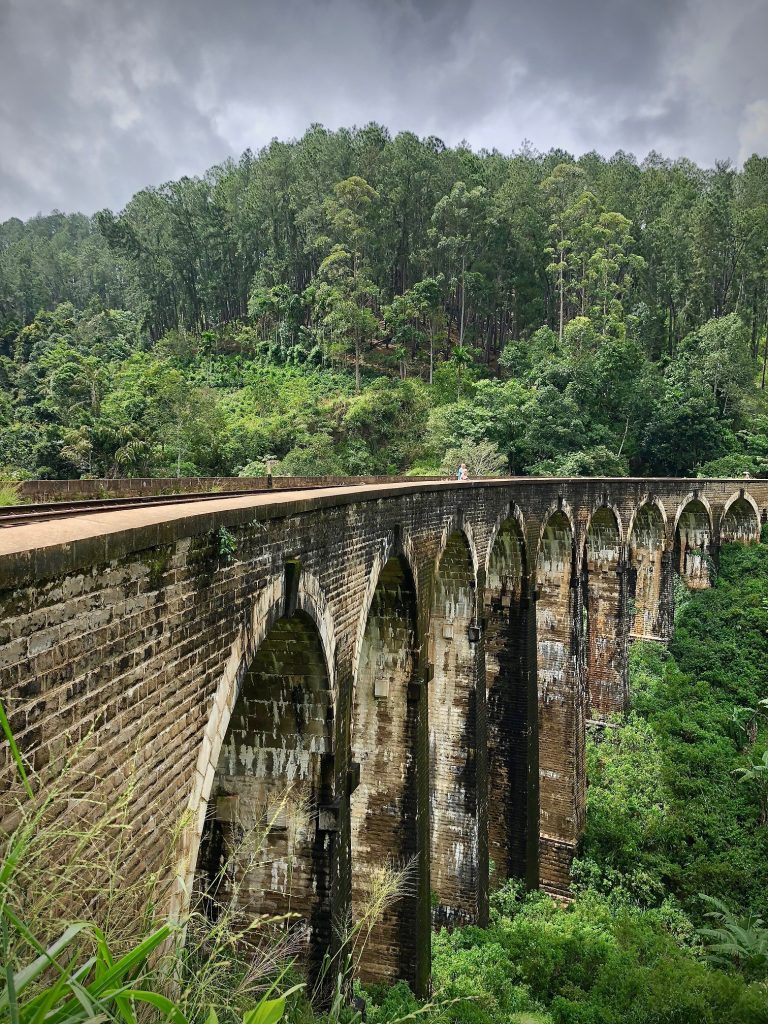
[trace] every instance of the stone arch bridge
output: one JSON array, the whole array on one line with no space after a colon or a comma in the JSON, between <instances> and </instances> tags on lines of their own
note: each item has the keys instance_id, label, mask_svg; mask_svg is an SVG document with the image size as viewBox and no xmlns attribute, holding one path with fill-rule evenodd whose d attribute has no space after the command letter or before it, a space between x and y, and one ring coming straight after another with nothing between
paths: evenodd
<instances>
[{"instance_id":1,"label":"stone arch bridge","mask_svg":"<svg viewBox=\"0 0 768 1024\"><path fill-rule=\"evenodd\" d=\"M107 797L133 780L132 840L124 867L126 877L162 865L168 824L185 817L176 902L230 853L244 911L297 915L315 953L362 914L385 864L405 869L402 891L372 932L361 968L368 979L408 978L423 989L428 978L430 928L486 919L488 888L513 874L561 895L568 892L569 868L585 820L585 725L622 712L627 702L626 649L631 637L669 638L676 575L692 587L706 587L722 542L757 540L768 505L768 480L530 479L511 480L377 483L130 508L0 529L0 692L20 747L39 772L55 771L70 744L87 736L97 790ZM270 822L260 851L244 859L236 843ZM7 746L0 748L5 770L11 764Z\"/></svg>"}]
</instances>

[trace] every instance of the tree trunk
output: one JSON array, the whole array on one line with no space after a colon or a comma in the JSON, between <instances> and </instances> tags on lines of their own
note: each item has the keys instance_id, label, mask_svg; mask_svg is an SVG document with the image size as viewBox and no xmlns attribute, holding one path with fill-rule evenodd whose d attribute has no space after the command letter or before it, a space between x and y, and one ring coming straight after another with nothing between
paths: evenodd
<instances>
[{"instance_id":1,"label":"tree trunk","mask_svg":"<svg viewBox=\"0 0 768 1024\"><path fill-rule=\"evenodd\" d=\"M464 330L465 308L465 256L463 253L462 258L461 287L460 325L459 338L459 346L463 346L464 342Z\"/></svg>"},{"instance_id":2,"label":"tree trunk","mask_svg":"<svg viewBox=\"0 0 768 1024\"><path fill-rule=\"evenodd\" d=\"M753 293L753 297L751 315L751 346L752 358L756 360L758 356L758 316L757 289Z\"/></svg>"},{"instance_id":3,"label":"tree trunk","mask_svg":"<svg viewBox=\"0 0 768 1024\"><path fill-rule=\"evenodd\" d=\"M563 256L563 251L561 248L560 253L559 288L559 342L562 347L564 331L564 291Z\"/></svg>"}]
</instances>

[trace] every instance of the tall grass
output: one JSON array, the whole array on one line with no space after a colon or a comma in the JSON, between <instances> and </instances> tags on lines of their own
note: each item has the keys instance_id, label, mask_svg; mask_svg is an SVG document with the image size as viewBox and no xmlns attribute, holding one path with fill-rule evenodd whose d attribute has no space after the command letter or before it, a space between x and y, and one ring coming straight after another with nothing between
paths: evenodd
<instances>
[{"instance_id":1,"label":"tall grass","mask_svg":"<svg viewBox=\"0 0 768 1024\"><path fill-rule=\"evenodd\" d=\"M269 835L288 803L295 812L290 789L230 848L214 879L193 893L189 912L182 922L173 925L166 918L179 842L186 820L165 828L157 844L166 851L154 870L126 870L126 865L141 865L141 853L130 824L138 774L130 770L111 801L103 798L108 766L92 735L36 773L20 754L0 702L0 791L0 1024L79 1024L97 1020L112 1024L139 1024L158 1018L177 1024L277 1024L287 1009L296 1017L312 1020L321 1007L332 1021L354 1021L349 1005L353 979L374 925L409 884L411 868L401 872L385 867L372 875L370 895L354 923L350 922L334 952L327 955L310 993L300 998L306 939L295 913L273 916L249 914L245 888L250 868L269 857Z\"/></svg>"},{"instance_id":2,"label":"tall grass","mask_svg":"<svg viewBox=\"0 0 768 1024\"><path fill-rule=\"evenodd\" d=\"M131 769L126 783L109 802L97 797L101 773L106 774L105 758L88 737L38 774L23 762L3 714L3 726L12 755L0 777L5 815L0 822L0 848L6 868L2 901L27 923L41 942L51 942L59 932L61 921L86 920L100 928L114 950L121 951L144 938L157 919L156 909L163 900L164 864L155 872L138 872L128 878L122 869L136 848L130 827L130 812L135 793L134 773ZM161 843L167 848L166 861L170 865L177 833L171 828Z\"/></svg>"},{"instance_id":3,"label":"tall grass","mask_svg":"<svg viewBox=\"0 0 768 1024\"><path fill-rule=\"evenodd\" d=\"M165 830L158 844L166 853L153 871L125 869L142 863L130 822L137 775L129 769L126 780L109 801L98 795L105 760L91 735L38 774L23 760L0 703L0 756L5 757L0 772L1 811L0 828L0 1020L16 1024L77 1024L89 1020L137 1024L159 1016L176 1024L215 1024L219 1013L252 1024L277 1024L285 1009L285 998L298 990L286 978L296 959L289 942L269 944L269 956L253 957L244 944L245 931L236 931L232 914L220 914L214 925L195 908L182 924L166 921L178 840L185 821Z\"/></svg>"},{"instance_id":4,"label":"tall grass","mask_svg":"<svg viewBox=\"0 0 768 1024\"><path fill-rule=\"evenodd\" d=\"M269 862L269 840L278 821L282 820L287 806L300 811L304 809L293 797L292 787L288 786L257 814L255 824L242 830L236 842L234 828L229 830L226 856L212 877L204 884L200 878L193 890L182 941L176 943L164 967L178 983L180 1004L190 1020L205 1020L210 1007L224 1020L237 1020L276 979L297 981L299 974L298 968L306 951L306 942L297 914L290 912L278 915L254 914L248 911L249 893L248 881L254 869Z\"/></svg>"},{"instance_id":5,"label":"tall grass","mask_svg":"<svg viewBox=\"0 0 768 1024\"><path fill-rule=\"evenodd\" d=\"M46 791L28 770L12 735L4 708L0 707L0 733L6 737L3 789L6 800L0 834L2 857L0 864L0 940L4 976L0 982L0 1020L8 1019L11 1024L68 1024L85 1020L122 1020L123 1024L133 1023L136 1004L150 1005L176 1024L183 1024L171 1001L161 993L147 991L136 981L151 955L170 937L170 926L159 927L122 956L113 954L103 930L92 919L65 924L78 898L78 887L65 892L72 879L67 870L76 853L87 847L94 832L93 824L81 828L74 813L55 823L56 788ZM70 857L57 865L56 853Z\"/></svg>"},{"instance_id":6,"label":"tall grass","mask_svg":"<svg viewBox=\"0 0 768 1024\"><path fill-rule=\"evenodd\" d=\"M0 507L10 506L14 506L21 503L20 490L20 486L18 482L12 480L0 479Z\"/></svg>"},{"instance_id":7,"label":"tall grass","mask_svg":"<svg viewBox=\"0 0 768 1024\"><path fill-rule=\"evenodd\" d=\"M312 993L312 1004L327 1006L328 1024L336 1024L344 1018L346 1024L354 1024L362 1017L359 1008L351 1018L347 1009L355 978L359 972L364 953L374 928L388 910L411 889L417 862L415 857L401 870L385 864L371 872L367 881L367 890L354 918L343 922L343 927L336 926L340 939L335 950L326 954ZM434 1004L429 1004L418 1013L430 1013ZM410 1014L401 1020L410 1019ZM389 1024L400 1024L397 1020Z\"/></svg>"}]
</instances>

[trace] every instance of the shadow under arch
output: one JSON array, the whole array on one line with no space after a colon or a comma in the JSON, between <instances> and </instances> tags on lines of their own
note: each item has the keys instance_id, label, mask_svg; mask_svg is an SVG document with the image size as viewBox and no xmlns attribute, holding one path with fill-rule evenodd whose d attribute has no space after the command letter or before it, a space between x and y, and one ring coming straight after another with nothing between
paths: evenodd
<instances>
[{"instance_id":1,"label":"shadow under arch","mask_svg":"<svg viewBox=\"0 0 768 1024\"><path fill-rule=\"evenodd\" d=\"M719 543L740 542L746 543L753 542L759 542L761 529L759 508L755 500L748 492L742 490L730 497L726 503L721 516L719 528Z\"/></svg>"},{"instance_id":2,"label":"shadow under arch","mask_svg":"<svg viewBox=\"0 0 768 1024\"><path fill-rule=\"evenodd\" d=\"M241 630L216 693L199 754L195 785L188 806L194 821L185 834L178 873L180 882L171 913L181 917L189 901L194 879L212 895L211 882L218 862L232 861L218 882L222 898L247 874L248 884L242 886L238 904L247 913L283 913L287 905L301 916L296 927L310 946L310 964L315 966L330 940L330 872L333 832L320 822L319 808L331 796L335 650L333 621L317 578L301 572L286 589L287 572L270 578L258 592L249 623ZM256 837L268 833L260 845Z\"/></svg>"},{"instance_id":3,"label":"shadow under arch","mask_svg":"<svg viewBox=\"0 0 768 1024\"><path fill-rule=\"evenodd\" d=\"M413 583L414 594L419 595L419 582L418 569L412 539L409 533L398 527L388 532L374 558L373 564L368 575L368 580L362 606L358 620L352 660L354 666L353 679L357 679L364 636L367 627L369 614L381 573L384 567L391 558L396 557L401 560Z\"/></svg>"},{"instance_id":4,"label":"shadow under arch","mask_svg":"<svg viewBox=\"0 0 768 1024\"><path fill-rule=\"evenodd\" d=\"M434 893L433 924L452 926L476 920L478 912L479 875L477 759L477 637L474 633L476 606L476 557L465 531L456 527L446 538L437 562L432 591L430 622L430 664L434 667L428 695L430 786L430 840L431 886Z\"/></svg>"},{"instance_id":5,"label":"shadow under arch","mask_svg":"<svg viewBox=\"0 0 768 1024\"><path fill-rule=\"evenodd\" d=\"M583 606L585 613L585 641L588 717L605 721L609 716L626 710L628 699L626 672L626 639L622 612L624 607L621 521L617 510L610 505L602 504L595 508L587 524L582 562Z\"/></svg>"},{"instance_id":6,"label":"shadow under arch","mask_svg":"<svg viewBox=\"0 0 768 1024\"><path fill-rule=\"evenodd\" d=\"M671 604L666 594L665 566L667 562L667 516L663 504L656 498L646 497L633 514L628 532L628 600L630 609L629 638L667 641L670 629L669 615L664 612L664 606Z\"/></svg>"},{"instance_id":7,"label":"shadow under arch","mask_svg":"<svg viewBox=\"0 0 768 1024\"><path fill-rule=\"evenodd\" d=\"M681 503L676 514L673 553L673 569L682 579L690 589L704 589L711 585L710 573L713 532L713 522L711 509L709 503L705 497L692 492Z\"/></svg>"},{"instance_id":8,"label":"shadow under arch","mask_svg":"<svg viewBox=\"0 0 768 1024\"><path fill-rule=\"evenodd\" d=\"M351 795L351 853L352 915L357 922L365 921L391 868L405 872L398 897L386 909L370 931L360 964L361 979L370 982L391 982L399 978L413 982L416 976L418 948L418 793L417 782L418 700L413 697L417 666L417 612L416 589L410 567L402 554L391 554L378 572L366 619L355 679L351 720L351 753L354 771L359 770L359 784Z\"/></svg>"},{"instance_id":9,"label":"shadow under arch","mask_svg":"<svg viewBox=\"0 0 768 1024\"><path fill-rule=\"evenodd\" d=\"M537 600L536 607L539 761L539 854L541 883L549 891L568 894L570 865L582 830L584 811L584 698L579 681L577 658L578 648L575 617L578 605L578 587L573 522L566 505L561 504L549 510L541 528L536 563Z\"/></svg>"},{"instance_id":10,"label":"shadow under arch","mask_svg":"<svg viewBox=\"0 0 768 1024\"><path fill-rule=\"evenodd\" d=\"M317 628L307 613L301 611L276 619L245 674L218 759L210 799L210 829L201 842L197 871L216 887L217 900L224 903L234 898L245 916L298 914L299 924L317 957L330 939L328 920L330 892L330 834L320 828L319 807L329 799L331 787L332 707L328 672Z\"/></svg>"},{"instance_id":11,"label":"shadow under arch","mask_svg":"<svg viewBox=\"0 0 768 1024\"><path fill-rule=\"evenodd\" d=\"M524 521L519 509L513 505L494 530L488 553L484 599L488 782L488 839L489 859L492 866L491 885L495 886L512 877L526 878L532 887L538 882L535 852L530 851L530 804L536 801L537 787L530 776L530 735L536 712L536 693L532 693L530 665L532 613L528 582L529 574Z\"/></svg>"}]
</instances>

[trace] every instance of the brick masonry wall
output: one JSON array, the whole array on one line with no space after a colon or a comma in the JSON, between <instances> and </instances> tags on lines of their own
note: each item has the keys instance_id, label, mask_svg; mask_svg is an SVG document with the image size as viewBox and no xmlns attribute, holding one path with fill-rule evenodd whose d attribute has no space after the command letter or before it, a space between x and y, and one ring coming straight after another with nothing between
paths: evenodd
<instances>
[{"instance_id":1,"label":"brick masonry wall","mask_svg":"<svg viewBox=\"0 0 768 1024\"><path fill-rule=\"evenodd\" d=\"M329 795L323 792L323 758L332 751L332 712L327 671L319 636L310 617L300 613L279 618L259 648L244 678L217 763L209 804L208 828L219 832L220 864L210 865L216 871L227 870L217 893L224 906L233 898L246 920L257 914L279 915L299 914L299 928L313 948L328 931L323 926L329 915L330 846L328 834L321 826L319 809Z\"/></svg>"},{"instance_id":2,"label":"brick masonry wall","mask_svg":"<svg viewBox=\"0 0 768 1024\"><path fill-rule=\"evenodd\" d=\"M614 508L630 573L666 560L666 583L646 590L644 613L653 624L671 621L672 569L687 570L694 545L716 561L720 538L754 539L768 508L768 482L755 481L588 480L584 479L415 484L293 496L266 503L190 505L181 519L120 512L119 528L101 529L97 517L80 522L78 538L66 539L65 528L10 527L0 533L0 691L20 746L37 770L55 772L74 743L84 741L84 761L94 767L94 795L108 799L132 785L131 836L123 866L127 878L165 865L166 824L185 819L176 872L191 882L208 810L226 831L238 797L267 783L229 775L235 794L223 791L227 770L250 750L274 764L280 749L309 786L310 816L297 831L304 846L300 883L308 925L317 939L334 924L343 927L354 907L353 889L374 859L396 863L417 847L416 903L394 909L399 922L414 921L413 942L398 952L397 971L425 987L429 971L430 889L445 885L445 906L484 919L489 806L494 850L508 846L510 870L518 870L524 848L528 880L564 892L583 817L583 724L588 678L582 581L588 526L597 508ZM365 726L378 744L390 729L389 775L353 795L354 760L362 765L363 693L370 703L370 654L378 645L394 681L391 722L378 709ZM393 555L407 564L415 593L415 626L387 586L375 597L380 574ZM492 778L511 789L510 774L527 773L526 810L488 798L485 729L489 723ZM504 524L511 513L519 523L526 574L517 603L514 566L505 585L498 563L512 564ZM251 887L252 909L284 895L286 847L274 846L277 879ZM277 651L281 618L296 628L297 615L305 625L302 665L292 662L293 640ZM664 525L661 559L657 532L647 542L637 512L645 502L657 502ZM219 555L219 528L232 532L237 548L232 562ZM272 734L259 695L266 685L279 719ZM395 952L384 927L381 938L385 974L394 971ZM486 636L471 644L466 627L486 615ZM403 809L399 829L384 829L392 804ZM364 798L366 818L381 837L372 845L361 821ZM252 691L253 720L236 708ZM259 661L271 642L275 660L268 672ZM0 746L0 771L10 771L8 744ZM13 817L0 794L0 828ZM287 710L286 694L296 688L302 696ZM526 724L521 725L523 689L529 700ZM412 670L412 679L402 708L403 683ZM438 693L450 696L451 706L439 708ZM489 687L492 722L487 722L485 698ZM444 816L439 831L429 804ZM450 757L438 763L437 746ZM449 619L455 636L443 636ZM511 658L499 654L508 641Z\"/></svg>"},{"instance_id":3,"label":"brick masonry wall","mask_svg":"<svg viewBox=\"0 0 768 1024\"><path fill-rule=\"evenodd\" d=\"M493 544L489 559L485 595L485 650L488 734L488 850L492 867L491 884L496 885L511 877L526 877L528 797L529 696L530 670L527 645L530 604L527 598L527 571L524 536L518 519L513 515L504 521Z\"/></svg>"},{"instance_id":4,"label":"brick masonry wall","mask_svg":"<svg viewBox=\"0 0 768 1024\"><path fill-rule=\"evenodd\" d=\"M359 783L351 795L352 890L352 921L365 922L384 881L384 872L393 869L406 872L401 895L385 912L381 921L374 925L363 954L361 974L365 981L382 982L413 974L416 955L417 895L416 875L418 853L416 765L418 735L417 706L418 692L414 690L416 666L416 592L409 568L400 557L390 558L379 575L363 638L353 700L351 751L353 765L359 765Z\"/></svg>"},{"instance_id":5,"label":"brick masonry wall","mask_svg":"<svg viewBox=\"0 0 768 1024\"><path fill-rule=\"evenodd\" d=\"M466 536L459 531L450 535L440 558L435 579L430 622L430 662L434 672L429 689L430 805L433 920L436 925L453 925L475 920L477 916L478 871L477 756L475 732L477 711L476 656L477 645L469 636L475 617L475 576L472 555Z\"/></svg>"},{"instance_id":6,"label":"brick masonry wall","mask_svg":"<svg viewBox=\"0 0 768 1024\"><path fill-rule=\"evenodd\" d=\"M552 891L567 893L569 865L583 826L584 800L584 729L586 697L579 662L582 621L573 537L574 529L566 508L553 511L545 523L538 552L536 613L540 798L540 872L542 879Z\"/></svg>"},{"instance_id":7,"label":"brick masonry wall","mask_svg":"<svg viewBox=\"0 0 768 1024\"><path fill-rule=\"evenodd\" d=\"M354 477L320 476L310 477L283 477L270 475L259 477L158 478L111 478L56 480L24 480L19 486L19 495L25 503L46 503L77 500L161 496L177 494L230 493L276 489L299 490L304 488L376 483L381 478L364 476ZM388 481L409 481L414 478L392 476ZM425 480L444 479L437 477L426 477Z\"/></svg>"},{"instance_id":8,"label":"brick masonry wall","mask_svg":"<svg viewBox=\"0 0 768 1024\"><path fill-rule=\"evenodd\" d=\"M621 539L617 517L611 508L602 507L593 514L587 533L583 576L584 586L583 600L586 613L586 676L588 684L586 713L589 720L604 720L626 710L628 695L626 680L627 619L624 613L625 591L625 578Z\"/></svg>"}]
</instances>

